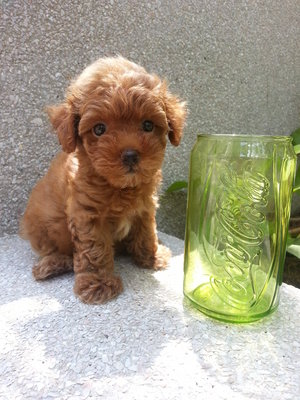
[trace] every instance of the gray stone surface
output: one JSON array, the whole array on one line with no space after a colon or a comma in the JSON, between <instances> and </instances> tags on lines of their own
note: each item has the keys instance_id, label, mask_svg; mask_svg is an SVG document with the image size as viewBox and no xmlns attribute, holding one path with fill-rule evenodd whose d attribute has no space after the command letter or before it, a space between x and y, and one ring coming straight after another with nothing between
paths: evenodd
<instances>
[{"instance_id":1,"label":"gray stone surface","mask_svg":"<svg viewBox=\"0 0 300 400\"><path fill-rule=\"evenodd\" d=\"M0 110L1 116L0 139L0 234L16 232L19 218L24 209L27 197L33 185L46 169L52 157L58 150L57 139L51 134L44 110L45 106L62 100L64 91L71 78L82 70L90 62L103 55L121 54L168 79L172 90L188 101L190 112L182 145L176 149L168 147L164 169L164 188L175 180L187 177L189 154L197 132L218 133L275 134L288 134L299 126L299 108L300 58L299 45L300 25L299 21L300 5L299 0L247 1L210 1L174 0L157 1L147 0L104 1L84 0L47 1L2 0L0 18L1 41ZM161 229L170 231L175 221L170 219L168 211L161 206L159 221ZM177 204L173 200L172 207L176 208Z\"/></svg>"},{"instance_id":2,"label":"gray stone surface","mask_svg":"<svg viewBox=\"0 0 300 400\"><path fill-rule=\"evenodd\" d=\"M259 322L247 325L225 324L208 318L191 308L190 304L183 299L182 290L183 268L183 242L173 237L161 234L162 241L172 249L173 257L168 270L157 272L139 269L126 258L119 258L116 262L116 269L123 279L125 292L116 299L102 306L91 306L81 303L72 293L74 275L67 275L41 283L34 282L31 273L31 267L36 258L27 244L16 236L0 238L0 399L65 400L85 399L154 400L210 399L255 400L294 400L299 398L300 344L299 340L300 322L300 290L284 284L281 289L281 302L277 311Z\"/></svg>"}]
</instances>

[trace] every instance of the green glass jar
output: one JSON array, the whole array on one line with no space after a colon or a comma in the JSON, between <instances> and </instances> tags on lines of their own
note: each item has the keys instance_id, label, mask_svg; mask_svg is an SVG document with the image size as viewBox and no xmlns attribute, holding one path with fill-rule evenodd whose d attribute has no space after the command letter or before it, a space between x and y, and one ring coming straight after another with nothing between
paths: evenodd
<instances>
[{"instance_id":1,"label":"green glass jar","mask_svg":"<svg viewBox=\"0 0 300 400\"><path fill-rule=\"evenodd\" d=\"M221 320L235 322L249 322L259 319L275 310L279 302L279 288L281 284L285 257L287 233L290 213L291 197L296 165L296 157L290 137L277 136L217 135L199 135L191 154L185 244L184 293L198 309L210 316Z\"/></svg>"}]
</instances>

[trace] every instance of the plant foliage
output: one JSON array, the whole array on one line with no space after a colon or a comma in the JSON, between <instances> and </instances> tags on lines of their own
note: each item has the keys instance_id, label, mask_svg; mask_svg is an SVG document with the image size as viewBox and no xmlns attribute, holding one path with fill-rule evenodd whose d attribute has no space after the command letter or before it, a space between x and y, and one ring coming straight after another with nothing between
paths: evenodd
<instances>
[{"instance_id":1,"label":"plant foliage","mask_svg":"<svg viewBox=\"0 0 300 400\"><path fill-rule=\"evenodd\" d=\"M287 252L299 258L300 260L300 226L296 227L289 231L287 242ZM291 134L293 141L294 148L296 155L300 154L300 128L299 128ZM299 165L296 172L295 182L294 186L293 191L295 194L300 195L300 165ZM292 237L290 232L296 232L296 235Z\"/></svg>"}]
</instances>

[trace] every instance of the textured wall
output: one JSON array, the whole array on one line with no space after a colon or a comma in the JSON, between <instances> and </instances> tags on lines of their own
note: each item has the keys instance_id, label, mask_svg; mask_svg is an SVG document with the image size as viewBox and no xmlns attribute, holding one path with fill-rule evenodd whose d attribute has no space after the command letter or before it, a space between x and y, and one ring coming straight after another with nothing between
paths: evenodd
<instances>
[{"instance_id":1,"label":"textured wall","mask_svg":"<svg viewBox=\"0 0 300 400\"><path fill-rule=\"evenodd\" d=\"M186 178L190 150L198 132L264 134L288 134L299 126L300 94L299 87L300 67L300 2L296 0L201 1L181 0L152 1L146 0L109 1L75 0L56 1L43 0L21 1L1 0L1 72L0 187L0 234L14 232L32 186L45 171L51 159L58 149L56 138L50 134L49 125L43 110L46 105L59 102L70 79L96 58L105 55L121 54L168 79L172 89L188 101L190 111L183 144L176 149L169 145L164 166L164 187L177 179ZM184 224L184 205L178 210L177 203L185 197L180 194L164 201L159 213L159 226L161 230L180 235Z\"/></svg>"}]
</instances>

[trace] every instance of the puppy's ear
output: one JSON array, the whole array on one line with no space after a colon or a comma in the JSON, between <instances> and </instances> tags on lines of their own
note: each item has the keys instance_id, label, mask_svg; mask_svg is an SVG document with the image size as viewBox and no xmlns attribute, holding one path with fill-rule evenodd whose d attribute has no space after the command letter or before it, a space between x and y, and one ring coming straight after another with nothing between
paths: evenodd
<instances>
[{"instance_id":1,"label":"puppy's ear","mask_svg":"<svg viewBox=\"0 0 300 400\"><path fill-rule=\"evenodd\" d=\"M181 101L175 96L169 93L166 93L165 98L166 115L169 127L168 136L170 141L172 145L177 146L179 145L183 132L183 128L186 117L187 111L186 107L186 103Z\"/></svg>"},{"instance_id":2,"label":"puppy's ear","mask_svg":"<svg viewBox=\"0 0 300 400\"><path fill-rule=\"evenodd\" d=\"M72 112L71 106L66 103L59 104L61 105L47 107L47 112L53 127L57 134L61 145L64 152L69 153L75 151L78 136L78 132L79 116Z\"/></svg>"}]
</instances>

